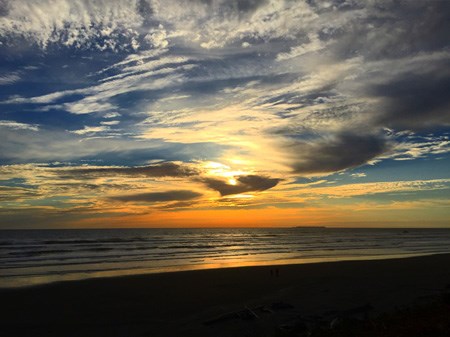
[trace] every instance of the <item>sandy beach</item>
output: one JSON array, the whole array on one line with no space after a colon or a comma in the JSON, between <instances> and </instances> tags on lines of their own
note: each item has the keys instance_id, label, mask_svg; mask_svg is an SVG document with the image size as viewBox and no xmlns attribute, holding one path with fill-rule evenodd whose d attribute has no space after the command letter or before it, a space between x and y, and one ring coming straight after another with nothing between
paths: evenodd
<instances>
[{"instance_id":1,"label":"sandy beach","mask_svg":"<svg viewBox=\"0 0 450 337\"><path fill-rule=\"evenodd\" d=\"M371 315L387 312L422 301L447 291L450 285L450 254L400 259L336 262L294 265L231 268L106 278L57 283L26 288L0 290L1 301L4 312L0 329L2 336L155 336L276 336L280 327L287 326L300 317L325 317L329 319L344 313Z\"/></svg>"}]
</instances>

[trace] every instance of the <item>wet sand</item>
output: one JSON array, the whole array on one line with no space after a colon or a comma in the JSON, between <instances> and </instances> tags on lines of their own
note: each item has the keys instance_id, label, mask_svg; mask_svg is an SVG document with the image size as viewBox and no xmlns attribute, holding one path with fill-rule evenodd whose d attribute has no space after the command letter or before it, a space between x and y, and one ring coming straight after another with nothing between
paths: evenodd
<instances>
[{"instance_id":1,"label":"wet sand","mask_svg":"<svg viewBox=\"0 0 450 337\"><path fill-rule=\"evenodd\" d=\"M98 336L149 336L156 337L197 336L237 336L277 336L280 327L287 326L300 317L309 318L319 317L332 320L334 316L349 314L375 315L419 302L440 294L450 288L450 254L386 260L332 262L311 264L230 268L118 277L65 282L17 289L0 289L0 301L4 312L1 317L0 336L26 336L75 336L79 337Z\"/></svg>"}]
</instances>

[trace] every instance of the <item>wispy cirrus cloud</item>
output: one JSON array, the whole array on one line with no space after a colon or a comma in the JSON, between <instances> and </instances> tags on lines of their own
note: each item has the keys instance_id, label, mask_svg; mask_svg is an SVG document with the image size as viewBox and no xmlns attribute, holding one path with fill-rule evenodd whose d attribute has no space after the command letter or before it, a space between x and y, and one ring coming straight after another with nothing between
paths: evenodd
<instances>
[{"instance_id":1,"label":"wispy cirrus cloud","mask_svg":"<svg viewBox=\"0 0 450 337\"><path fill-rule=\"evenodd\" d=\"M7 120L0 120L0 127L3 127L18 130L25 130L38 131L39 129L39 125L35 124L31 124L23 123Z\"/></svg>"},{"instance_id":2,"label":"wispy cirrus cloud","mask_svg":"<svg viewBox=\"0 0 450 337\"><path fill-rule=\"evenodd\" d=\"M12 39L4 43L20 39L24 39L30 43L34 43L43 48L57 43L68 47L106 49L114 50L127 49L135 50L139 34L138 30L144 20L136 8L137 1L105 1L101 0L91 1L78 0L74 1L59 0L55 1L20 1L2 1L2 7L4 14L0 18L0 27L1 37ZM123 43L118 43L120 37L124 37Z\"/></svg>"},{"instance_id":3,"label":"wispy cirrus cloud","mask_svg":"<svg viewBox=\"0 0 450 337\"><path fill-rule=\"evenodd\" d=\"M64 176L71 175L78 178L91 176L94 177L107 177L124 176L147 177L188 177L200 174L200 171L192 165L173 162L164 162L145 166L123 167L94 167L72 168L67 168L59 172L65 175Z\"/></svg>"},{"instance_id":4,"label":"wispy cirrus cloud","mask_svg":"<svg viewBox=\"0 0 450 337\"><path fill-rule=\"evenodd\" d=\"M20 80L22 78L16 73L11 73L9 74L0 74L0 86L13 84Z\"/></svg>"},{"instance_id":5,"label":"wispy cirrus cloud","mask_svg":"<svg viewBox=\"0 0 450 337\"><path fill-rule=\"evenodd\" d=\"M79 130L73 130L69 132L79 135L91 134L96 133L103 132L109 130L109 127L107 126L95 126L91 127L87 126L84 126L84 128Z\"/></svg>"},{"instance_id":6,"label":"wispy cirrus cloud","mask_svg":"<svg viewBox=\"0 0 450 337\"><path fill-rule=\"evenodd\" d=\"M166 87L179 83L183 77L179 71L191 69L194 65L185 63L184 59L178 59L178 63L173 59L166 62L158 61L150 66L144 67L140 66L141 70L129 71L125 69L125 72L114 76L105 78L103 83L95 84L89 87L78 89L61 91L34 97L14 97L2 103L7 104L39 104L46 105L43 109L45 110L62 108L71 113L76 114L85 114L99 112L105 112L110 113L119 108L109 100L120 95L138 91L144 91L160 90ZM77 95L85 96L81 99L64 103L56 103L62 99ZM170 67L153 70L155 68L170 63Z\"/></svg>"},{"instance_id":7,"label":"wispy cirrus cloud","mask_svg":"<svg viewBox=\"0 0 450 337\"><path fill-rule=\"evenodd\" d=\"M349 184L338 186L319 186L305 190L299 190L302 192L306 192L307 194L318 195L326 195L333 198L361 196L365 196L374 194L393 193L418 192L422 191L445 190L450 189L450 179L435 179L433 180L419 180L407 181L385 182L357 183Z\"/></svg>"}]
</instances>

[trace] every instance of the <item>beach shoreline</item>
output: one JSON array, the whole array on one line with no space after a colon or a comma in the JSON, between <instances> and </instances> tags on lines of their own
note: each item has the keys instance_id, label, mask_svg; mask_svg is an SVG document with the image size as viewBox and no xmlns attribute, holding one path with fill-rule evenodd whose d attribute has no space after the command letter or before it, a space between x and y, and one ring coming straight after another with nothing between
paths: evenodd
<instances>
[{"instance_id":1,"label":"beach shoreline","mask_svg":"<svg viewBox=\"0 0 450 337\"><path fill-rule=\"evenodd\" d=\"M450 253L450 231L422 229L418 230L378 229L285 229L276 228L267 229L173 229L169 230L155 229L135 229L64 231L57 230L44 232L22 231L12 231L2 237L0 244L2 251L2 265L0 269L0 287L17 287L47 283L126 275L172 272L191 270L282 264L283 265L351 260L365 260L395 258L441 253Z\"/></svg>"},{"instance_id":2,"label":"beach shoreline","mask_svg":"<svg viewBox=\"0 0 450 337\"><path fill-rule=\"evenodd\" d=\"M140 275L160 274L171 273L179 273L193 271L240 268L263 267L273 267L291 265L314 264L336 262L363 261L399 259L433 255L437 255L432 253L403 253L405 254L356 256L340 257L334 258L330 257L294 259L285 259L262 261L251 261L242 263L227 263L188 265L181 265L153 268L131 269L124 269L108 271L101 271L94 273L69 273L65 274L7 277L0 279L0 289L21 288L26 288L65 282L74 282L92 279L105 279L121 277L130 277ZM446 253L436 253L440 255Z\"/></svg>"},{"instance_id":3,"label":"beach shoreline","mask_svg":"<svg viewBox=\"0 0 450 337\"><path fill-rule=\"evenodd\" d=\"M273 336L277 327L299 316L305 317L366 307L371 309L372 314L384 312L441 294L450 286L450 254L438 254L426 256L392 259L349 261L212 269L89 279L54 283L22 288L1 288L0 294L4 307L8 308L2 327L2 336L89 336L244 336L249 332L262 336ZM244 317L253 312L256 317Z\"/></svg>"}]
</instances>

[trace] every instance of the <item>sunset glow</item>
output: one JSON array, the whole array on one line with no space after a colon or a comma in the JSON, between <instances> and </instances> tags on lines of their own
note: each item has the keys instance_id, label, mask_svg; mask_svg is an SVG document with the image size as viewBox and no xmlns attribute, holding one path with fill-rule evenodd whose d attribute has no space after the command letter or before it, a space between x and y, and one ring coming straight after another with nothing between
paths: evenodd
<instances>
[{"instance_id":1,"label":"sunset glow","mask_svg":"<svg viewBox=\"0 0 450 337\"><path fill-rule=\"evenodd\" d=\"M359 227L450 227L450 124L448 24L440 1L393 3L338 1L193 1L187 6L175 0L49 1L0 1L0 228L135 227L259 227L318 226Z\"/></svg>"}]
</instances>

